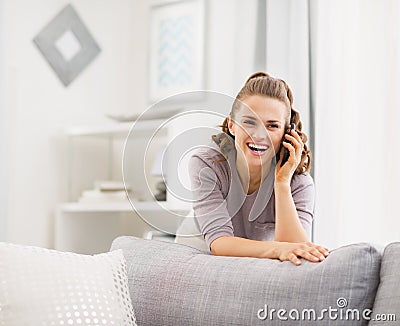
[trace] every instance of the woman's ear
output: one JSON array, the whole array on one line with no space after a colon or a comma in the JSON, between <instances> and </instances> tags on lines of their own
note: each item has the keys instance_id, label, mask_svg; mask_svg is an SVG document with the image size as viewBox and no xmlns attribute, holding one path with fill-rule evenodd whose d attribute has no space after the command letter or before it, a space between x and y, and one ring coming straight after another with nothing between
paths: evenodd
<instances>
[{"instance_id":1,"label":"woman's ear","mask_svg":"<svg viewBox=\"0 0 400 326\"><path fill-rule=\"evenodd\" d=\"M234 123L230 116L228 118L228 129L232 136L233 135L234 137L234 129L233 127Z\"/></svg>"}]
</instances>

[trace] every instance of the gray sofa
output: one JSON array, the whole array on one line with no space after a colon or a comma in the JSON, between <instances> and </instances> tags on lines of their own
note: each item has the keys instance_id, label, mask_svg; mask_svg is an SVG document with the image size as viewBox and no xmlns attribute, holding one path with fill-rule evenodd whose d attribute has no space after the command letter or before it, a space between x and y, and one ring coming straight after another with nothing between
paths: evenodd
<instances>
[{"instance_id":1,"label":"gray sofa","mask_svg":"<svg viewBox=\"0 0 400 326\"><path fill-rule=\"evenodd\" d=\"M122 249L126 259L130 293L138 325L333 325L400 325L400 243L392 243L384 249L365 243L353 244L332 250L330 255L324 262L314 263L302 260L302 266L295 266L289 262L267 259L212 256L208 253L182 244L124 236L114 240L111 250ZM387 321L395 317L396 321Z\"/></svg>"}]
</instances>

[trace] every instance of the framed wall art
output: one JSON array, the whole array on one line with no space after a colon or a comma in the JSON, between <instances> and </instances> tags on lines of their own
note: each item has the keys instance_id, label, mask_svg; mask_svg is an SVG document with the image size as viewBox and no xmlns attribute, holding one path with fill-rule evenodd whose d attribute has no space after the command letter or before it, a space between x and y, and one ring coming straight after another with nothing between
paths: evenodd
<instances>
[{"instance_id":1,"label":"framed wall art","mask_svg":"<svg viewBox=\"0 0 400 326\"><path fill-rule=\"evenodd\" d=\"M58 13L35 37L33 41L49 64L61 81L66 87L93 61L101 51L99 46L72 5L68 5Z\"/></svg>"},{"instance_id":2,"label":"framed wall art","mask_svg":"<svg viewBox=\"0 0 400 326\"><path fill-rule=\"evenodd\" d=\"M155 2L150 6L149 51L149 101L153 103L166 97L187 91L200 90L204 88L204 0L182 0L178 1L161 1Z\"/></svg>"}]
</instances>

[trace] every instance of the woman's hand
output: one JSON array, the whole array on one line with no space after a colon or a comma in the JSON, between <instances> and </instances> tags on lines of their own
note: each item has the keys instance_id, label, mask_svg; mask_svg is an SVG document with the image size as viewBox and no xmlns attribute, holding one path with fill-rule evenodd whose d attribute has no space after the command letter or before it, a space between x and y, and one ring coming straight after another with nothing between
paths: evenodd
<instances>
[{"instance_id":1,"label":"woman's hand","mask_svg":"<svg viewBox=\"0 0 400 326\"><path fill-rule=\"evenodd\" d=\"M294 243L284 242L276 242L277 246L277 258L282 261L291 261L294 265L299 265L302 263L298 258L298 256L308 260L312 262L319 262L324 260L329 254L329 252L327 248L314 244L310 242Z\"/></svg>"},{"instance_id":2,"label":"woman's hand","mask_svg":"<svg viewBox=\"0 0 400 326\"><path fill-rule=\"evenodd\" d=\"M297 132L293 129L291 129L290 134L285 133L284 137L284 141L282 143L283 148L281 149L279 161L277 163L275 173L275 181L279 183L286 183L290 184L290 181L297 167L301 161L302 152L304 147L304 143L302 142L301 138ZM284 147L288 150L290 155L286 163L281 167L281 163L283 159L284 153ZM292 142L290 143L286 141Z\"/></svg>"}]
</instances>

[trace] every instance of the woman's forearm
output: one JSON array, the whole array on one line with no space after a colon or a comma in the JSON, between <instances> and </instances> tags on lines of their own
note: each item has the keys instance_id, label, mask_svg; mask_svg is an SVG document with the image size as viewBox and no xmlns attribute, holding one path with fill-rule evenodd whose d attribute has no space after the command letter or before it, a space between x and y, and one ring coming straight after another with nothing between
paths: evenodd
<instances>
[{"instance_id":1,"label":"woman's forearm","mask_svg":"<svg viewBox=\"0 0 400 326\"><path fill-rule=\"evenodd\" d=\"M278 259L282 261L288 260L297 265L302 264L298 257L304 258L313 262L323 261L329 254L328 250L325 248L308 242L304 243L295 243L272 241L265 241L251 240L239 237L229 236L223 236L214 240L211 244L211 254L218 256L227 256L244 257L265 258Z\"/></svg>"},{"instance_id":2,"label":"woman's forearm","mask_svg":"<svg viewBox=\"0 0 400 326\"><path fill-rule=\"evenodd\" d=\"M212 255L225 256L247 257L264 258L278 258L278 254L276 242L272 241L264 241L252 240L239 237L224 236L219 238L218 238L212 242L210 247Z\"/></svg>"},{"instance_id":3,"label":"woman's forearm","mask_svg":"<svg viewBox=\"0 0 400 326\"><path fill-rule=\"evenodd\" d=\"M296 242L304 242L309 241L308 237L303 227L300 222L296 208L293 199L291 192L290 184L284 183L276 183L275 186L275 237L275 241Z\"/></svg>"}]
</instances>

